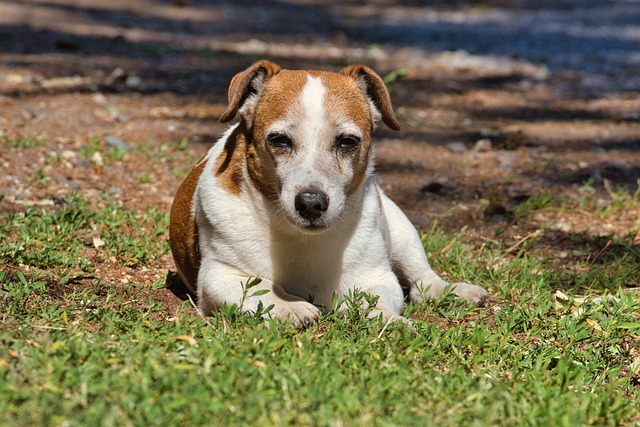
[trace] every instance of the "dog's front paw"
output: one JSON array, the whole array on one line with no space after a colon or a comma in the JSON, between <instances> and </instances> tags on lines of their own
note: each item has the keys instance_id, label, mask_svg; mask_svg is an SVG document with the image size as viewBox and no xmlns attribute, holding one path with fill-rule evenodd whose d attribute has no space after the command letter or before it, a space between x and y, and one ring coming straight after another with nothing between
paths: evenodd
<instances>
[{"instance_id":1,"label":"dog's front paw","mask_svg":"<svg viewBox=\"0 0 640 427\"><path fill-rule=\"evenodd\" d=\"M485 305L487 297L487 291L480 286L466 283L455 283L451 285L452 292L460 298L464 299L468 301L481 307Z\"/></svg>"},{"instance_id":2,"label":"dog's front paw","mask_svg":"<svg viewBox=\"0 0 640 427\"><path fill-rule=\"evenodd\" d=\"M408 328L413 329L413 322L409 319L401 315L395 313L389 310L375 308L368 313L367 318L370 319L375 319L381 317L383 324L399 322L407 326Z\"/></svg>"},{"instance_id":3,"label":"dog's front paw","mask_svg":"<svg viewBox=\"0 0 640 427\"><path fill-rule=\"evenodd\" d=\"M320 315L320 310L315 306L305 301L288 301L276 303L269 313L269 316L276 319L281 322L291 321L296 327L306 327L317 321Z\"/></svg>"}]
</instances>

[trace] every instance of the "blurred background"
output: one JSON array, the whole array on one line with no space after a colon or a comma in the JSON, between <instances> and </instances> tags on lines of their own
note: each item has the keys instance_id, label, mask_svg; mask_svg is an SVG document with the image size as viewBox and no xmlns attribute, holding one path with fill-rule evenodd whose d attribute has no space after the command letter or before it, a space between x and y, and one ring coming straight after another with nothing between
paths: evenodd
<instances>
[{"instance_id":1,"label":"blurred background","mask_svg":"<svg viewBox=\"0 0 640 427\"><path fill-rule=\"evenodd\" d=\"M604 235L619 234L636 244L640 224L637 198L640 158L640 2L634 0L358 1L295 0L283 1L131 0L0 0L0 138L0 212L10 212L34 205L52 205L73 191L91 198L105 195L134 207L158 206L167 211L180 181L226 127L216 121L225 107L228 83L235 73L264 57L288 68L318 68L338 71L348 63L366 63L386 79L402 130L395 133L381 126L377 133L377 167L380 184L421 229L437 224L452 232L466 229L470 242L513 244L534 232L537 248L571 259L602 249Z\"/></svg>"}]
</instances>

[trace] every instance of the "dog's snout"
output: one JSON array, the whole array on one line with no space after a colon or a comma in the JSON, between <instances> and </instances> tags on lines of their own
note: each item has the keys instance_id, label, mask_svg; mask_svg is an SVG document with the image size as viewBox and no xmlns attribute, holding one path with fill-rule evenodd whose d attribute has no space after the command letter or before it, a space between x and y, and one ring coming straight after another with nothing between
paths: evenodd
<instances>
[{"instance_id":1,"label":"dog's snout","mask_svg":"<svg viewBox=\"0 0 640 427\"><path fill-rule=\"evenodd\" d=\"M305 191L298 194L295 199L295 207L299 214L306 220L313 221L317 219L328 209L329 203L329 197L323 192L313 190L311 191Z\"/></svg>"}]
</instances>

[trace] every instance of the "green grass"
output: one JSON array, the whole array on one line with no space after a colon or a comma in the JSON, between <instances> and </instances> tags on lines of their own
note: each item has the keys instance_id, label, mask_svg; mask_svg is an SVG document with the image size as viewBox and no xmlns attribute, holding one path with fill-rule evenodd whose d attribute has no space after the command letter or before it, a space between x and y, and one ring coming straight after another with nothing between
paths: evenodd
<instances>
[{"instance_id":1,"label":"green grass","mask_svg":"<svg viewBox=\"0 0 640 427\"><path fill-rule=\"evenodd\" d=\"M99 165L106 164L110 164L124 159L127 155L127 151L121 148L113 147L108 147L104 140L96 137L91 137L84 146L80 149L79 154L83 158Z\"/></svg>"},{"instance_id":2,"label":"green grass","mask_svg":"<svg viewBox=\"0 0 640 427\"><path fill-rule=\"evenodd\" d=\"M73 197L54 209L36 209L0 217L0 412L0 426L63 425L139 426L156 425L516 425L637 425L640 421L637 397L640 386L640 303L636 292L624 289L634 280L623 274L610 274L608 284L588 277L612 271L614 261L627 270L640 262L637 245L627 238L598 263L560 270L549 260L523 252L507 255L493 244L470 246L462 232L452 236L434 226L423 238L435 269L447 272L448 278L486 284L492 296L486 308L477 308L448 296L438 301L408 306L406 315L414 319L415 330L365 320L356 295L345 317L326 312L319 323L301 332L287 324L266 326L261 320L228 307L208 318L199 317L188 301L173 312L156 300L140 300L141 285L112 286L94 274L96 264L114 259L120 267L139 269L158 260L167 250L167 214L153 210L138 213L104 201L91 208L81 197ZM94 248L91 238L97 231L106 245ZM558 297L558 288L569 298Z\"/></svg>"},{"instance_id":3,"label":"green grass","mask_svg":"<svg viewBox=\"0 0 640 427\"><path fill-rule=\"evenodd\" d=\"M168 251L166 236L168 221L167 215L155 209L142 213L124 209L114 202L105 202L101 209L90 209L83 198L73 194L69 199L61 201L61 207L55 210L39 208L31 208L23 212L4 215L0 224L0 256L7 264L24 265L41 269L78 268L86 272L93 270L94 261L103 262L110 256L115 257L123 266L138 267L160 256ZM96 254L92 249L95 245L94 240L95 236L103 239L106 249Z\"/></svg>"},{"instance_id":4,"label":"green grass","mask_svg":"<svg viewBox=\"0 0 640 427\"><path fill-rule=\"evenodd\" d=\"M24 137L10 138L5 136L1 138L3 145L8 148L34 148L43 145L43 141L37 138L33 137Z\"/></svg>"}]
</instances>

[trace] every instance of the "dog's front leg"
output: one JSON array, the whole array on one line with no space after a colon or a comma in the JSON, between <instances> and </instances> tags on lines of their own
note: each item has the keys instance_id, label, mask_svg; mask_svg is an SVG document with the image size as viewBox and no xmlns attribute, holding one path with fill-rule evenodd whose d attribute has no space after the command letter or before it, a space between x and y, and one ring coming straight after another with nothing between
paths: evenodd
<instances>
[{"instance_id":1,"label":"dog's front leg","mask_svg":"<svg viewBox=\"0 0 640 427\"><path fill-rule=\"evenodd\" d=\"M367 314L368 319L373 319L381 316L384 323L391 321L404 321L408 320L401 316L404 303L404 298L402 290L395 275L390 271L374 271L369 275L361 277L361 286L357 287L358 290L377 298L374 306L369 306L369 299L356 300L363 310L370 308ZM346 312L350 304L344 299L336 310L342 315Z\"/></svg>"},{"instance_id":2,"label":"dog's front leg","mask_svg":"<svg viewBox=\"0 0 640 427\"><path fill-rule=\"evenodd\" d=\"M485 302L487 297L487 291L480 286L466 283L455 283L451 284L441 278L430 266L420 238L415 228L401 210L389 198L382 196L384 210L388 223L391 242L391 253L392 263L398 275L409 287L410 300L418 302L428 298L438 298L448 286L452 293L463 299L482 306Z\"/></svg>"},{"instance_id":3,"label":"dog's front leg","mask_svg":"<svg viewBox=\"0 0 640 427\"><path fill-rule=\"evenodd\" d=\"M279 321L290 321L299 327L307 326L316 321L320 315L320 310L314 305L299 297L287 293L282 287L267 279L261 279L257 285L246 288L252 279L238 270L214 261L207 262L204 259L198 277L198 308L202 315L210 315L212 311L224 305L236 305L246 312L251 313L257 312L260 305L265 309L272 305L274 306L263 316L267 318L273 318Z\"/></svg>"},{"instance_id":4,"label":"dog's front leg","mask_svg":"<svg viewBox=\"0 0 640 427\"><path fill-rule=\"evenodd\" d=\"M390 272L387 276L385 281L366 289L366 292L378 297L376 305L368 314L368 318L373 319L381 316L384 323L397 321L410 322L402 316L403 302L403 297L402 290L394 274Z\"/></svg>"}]
</instances>

